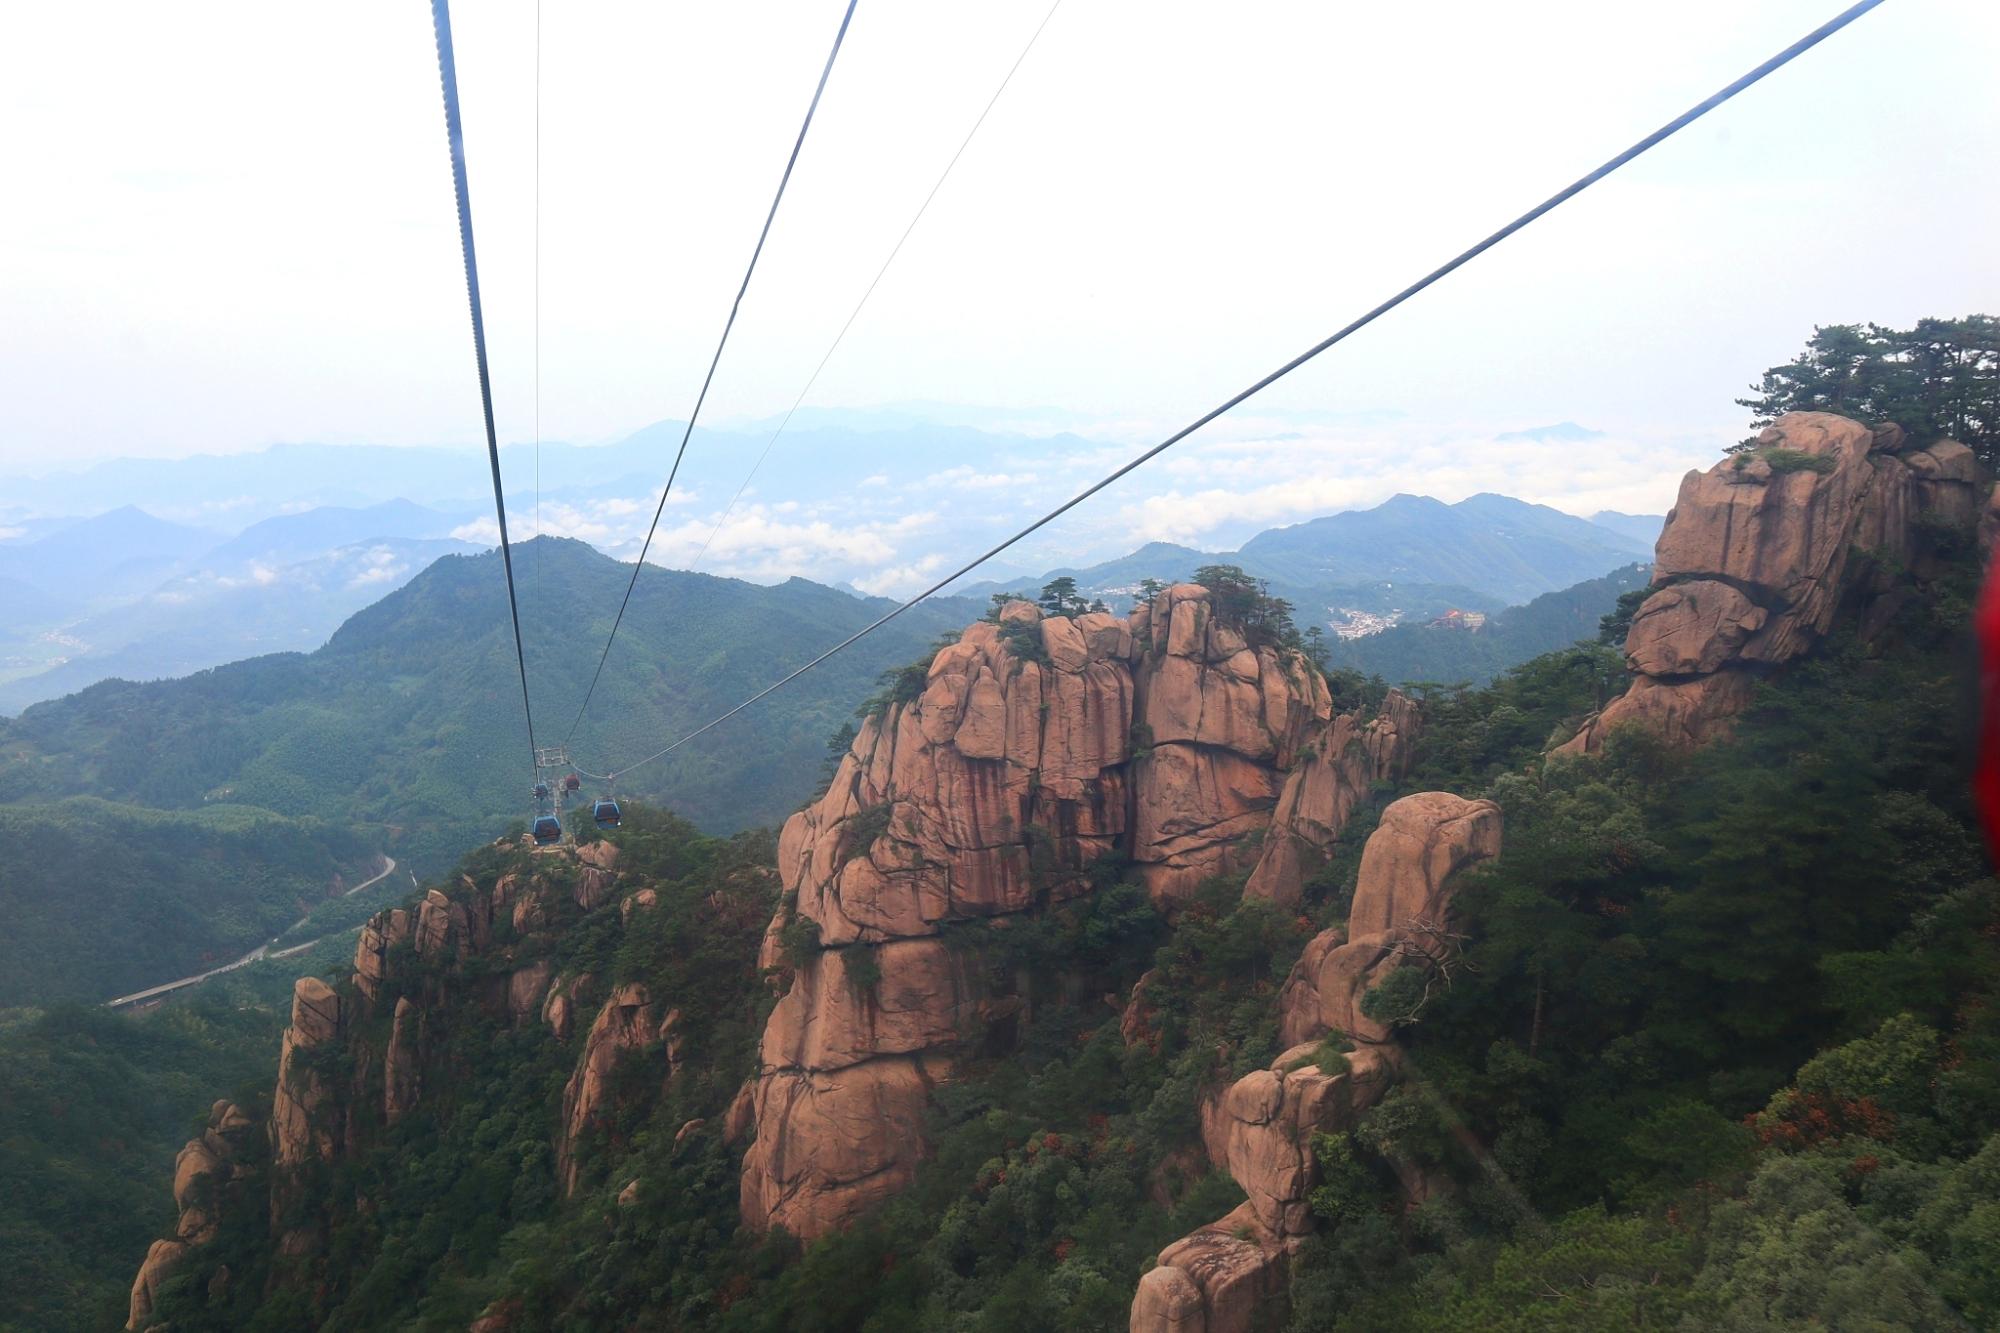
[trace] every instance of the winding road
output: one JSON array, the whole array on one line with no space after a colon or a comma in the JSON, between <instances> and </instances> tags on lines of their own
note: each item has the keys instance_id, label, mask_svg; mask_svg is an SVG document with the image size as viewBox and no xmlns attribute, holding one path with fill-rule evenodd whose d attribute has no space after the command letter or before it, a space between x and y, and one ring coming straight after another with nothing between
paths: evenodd
<instances>
[{"instance_id":1,"label":"winding road","mask_svg":"<svg viewBox=\"0 0 2000 1333\"><path fill-rule=\"evenodd\" d=\"M297 954L320 942L317 938L273 953L270 948L282 937L275 937L235 961L209 970L107 1001L105 1007L117 1009L140 1004L268 957L279 958ZM398 868L394 858L383 855L384 868L373 877L353 887L341 896L350 896L363 891L382 881ZM417 883L412 875L413 888Z\"/></svg>"}]
</instances>

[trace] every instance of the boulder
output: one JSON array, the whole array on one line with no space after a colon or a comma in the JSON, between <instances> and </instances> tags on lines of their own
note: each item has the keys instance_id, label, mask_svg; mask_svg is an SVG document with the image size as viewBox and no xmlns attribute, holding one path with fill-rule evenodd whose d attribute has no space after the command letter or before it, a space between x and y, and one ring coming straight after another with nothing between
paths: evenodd
<instances>
[{"instance_id":1,"label":"boulder","mask_svg":"<svg viewBox=\"0 0 2000 1333\"><path fill-rule=\"evenodd\" d=\"M1713 673L1738 656L1745 641L1765 624L1766 613L1732 585L1714 580L1696 580L1669 586L1651 595L1635 613L1626 644L1626 666L1635 673L1660 678Z\"/></svg>"}]
</instances>

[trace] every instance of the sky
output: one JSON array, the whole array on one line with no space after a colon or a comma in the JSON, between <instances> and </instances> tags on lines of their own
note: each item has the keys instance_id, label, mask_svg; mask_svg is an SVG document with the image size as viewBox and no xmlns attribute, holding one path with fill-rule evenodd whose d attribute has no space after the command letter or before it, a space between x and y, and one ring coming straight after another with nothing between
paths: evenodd
<instances>
[{"instance_id":1,"label":"sky","mask_svg":"<svg viewBox=\"0 0 2000 1333\"><path fill-rule=\"evenodd\" d=\"M1031 33L1043 34L806 400L806 421L947 421L1007 432L992 458L845 460L853 484L828 492L781 442L704 557L719 572L810 573L834 551L859 587L897 592L950 557L949 496L1024 512L1054 504L1835 13L1829 0L1422 5L1075 0L969 5L862 0L704 413L722 432L669 519L666 560L692 555ZM1815 324L2000 311L1999 7L1982 0L1892 0L1853 27L1286 381L1053 530L1031 556L1115 553L1154 537L1215 546L1265 527L1417 490L1449 499L1493 489L1573 510L1665 511L1679 476L1743 433L1735 397L1759 369L1791 356ZM243 453L282 442L448 447L480 479L480 429L428 5L370 0L335 6L111 3L14 12L0 64L0 486L109 459ZM490 0L453 15L501 437L600 444L688 412L842 8L838 0L562 5ZM578 501L572 531L633 521L658 496L639 485ZM1501 438L1566 420L1602 433L1582 441Z\"/></svg>"}]
</instances>

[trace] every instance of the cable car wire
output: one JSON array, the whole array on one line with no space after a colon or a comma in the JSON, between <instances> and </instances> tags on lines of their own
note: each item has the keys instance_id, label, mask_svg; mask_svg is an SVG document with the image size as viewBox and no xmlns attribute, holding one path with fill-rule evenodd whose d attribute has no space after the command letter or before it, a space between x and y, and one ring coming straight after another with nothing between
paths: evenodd
<instances>
[{"instance_id":1,"label":"cable car wire","mask_svg":"<svg viewBox=\"0 0 2000 1333\"><path fill-rule=\"evenodd\" d=\"M690 570L697 566L787 427L934 200L1063 1L1055 0L1005 75L830 344L702 544L688 564Z\"/></svg>"},{"instance_id":2,"label":"cable car wire","mask_svg":"<svg viewBox=\"0 0 2000 1333\"><path fill-rule=\"evenodd\" d=\"M859 0L849 0L748 264L675 455L673 463L610 632L584 699L565 737L565 744L573 738L587 711L616 638L688 444L788 184Z\"/></svg>"},{"instance_id":3,"label":"cable car wire","mask_svg":"<svg viewBox=\"0 0 2000 1333\"><path fill-rule=\"evenodd\" d=\"M668 754L720 725L803 675L1127 475L1208 424L1381 317L1748 88L1881 4L1883 0L1860 1L1553 195L1237 393L1051 511L815 657L674 742L607 775L589 774L610 781Z\"/></svg>"},{"instance_id":4,"label":"cable car wire","mask_svg":"<svg viewBox=\"0 0 2000 1333\"><path fill-rule=\"evenodd\" d=\"M533 208L533 389L535 513L535 611L540 615L545 607L542 585L543 534L541 476L541 333L542 184L541 163L542 130L542 0L536 0L535 14Z\"/></svg>"},{"instance_id":5,"label":"cable car wire","mask_svg":"<svg viewBox=\"0 0 2000 1333\"><path fill-rule=\"evenodd\" d=\"M536 749L534 727L506 515L474 239L454 53L447 0L432 0L433 18L459 226L486 439L520 683L532 764Z\"/></svg>"}]
</instances>

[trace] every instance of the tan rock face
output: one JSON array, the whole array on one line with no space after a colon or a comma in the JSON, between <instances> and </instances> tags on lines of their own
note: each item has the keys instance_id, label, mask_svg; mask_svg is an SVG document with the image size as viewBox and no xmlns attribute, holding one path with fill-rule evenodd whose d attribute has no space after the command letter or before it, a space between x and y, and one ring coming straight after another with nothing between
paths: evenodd
<instances>
[{"instance_id":1,"label":"tan rock face","mask_svg":"<svg viewBox=\"0 0 2000 1333\"><path fill-rule=\"evenodd\" d=\"M543 1005L543 1018L558 1041L567 1041L572 1033L578 1006L587 1004L595 993L595 974L584 973L579 975L558 980L549 990Z\"/></svg>"},{"instance_id":2,"label":"tan rock face","mask_svg":"<svg viewBox=\"0 0 2000 1333\"><path fill-rule=\"evenodd\" d=\"M182 1148L176 1159L173 1194L178 1214L174 1236L191 1246L207 1243L216 1234L228 1187L246 1173L240 1161L256 1126L235 1104L223 1099L213 1104L206 1128Z\"/></svg>"},{"instance_id":3,"label":"tan rock face","mask_svg":"<svg viewBox=\"0 0 2000 1333\"><path fill-rule=\"evenodd\" d=\"M1932 557L1928 531L1940 526L1968 531L1978 519L1978 470L1970 450L1951 440L1912 450L1900 427L1874 428L1828 413L1793 413L1780 418L1759 437L1759 448L1686 476L1657 545L1654 594L1636 612L1626 644L1627 664L1638 675L1628 693L1590 720L1560 752L1595 752L1613 726L1632 724L1648 728L1678 746L1693 746L1721 733L1748 700L1756 676L1793 660L1825 638L1842 606L1871 600L1884 591L1883 562L1922 572Z\"/></svg>"},{"instance_id":4,"label":"tan rock face","mask_svg":"<svg viewBox=\"0 0 2000 1333\"><path fill-rule=\"evenodd\" d=\"M556 1166L566 1194L574 1191L579 1174L575 1153L577 1141L584 1133L597 1126L612 1107L610 1083L618 1063L630 1054L640 1051L654 1039L659 1020L645 986L635 983L619 987L607 1000L590 1029L581 1058L563 1093L563 1127L557 1143Z\"/></svg>"},{"instance_id":5,"label":"tan rock face","mask_svg":"<svg viewBox=\"0 0 2000 1333\"><path fill-rule=\"evenodd\" d=\"M1392 690L1377 717L1358 727L1352 716L1340 715L1304 746L1287 776L1257 863L1246 887L1246 896L1261 897L1288 908L1300 902L1305 877L1322 863L1355 810L1370 798L1374 783L1398 780L1407 772L1420 728L1415 702Z\"/></svg>"},{"instance_id":6,"label":"tan rock face","mask_svg":"<svg viewBox=\"0 0 2000 1333\"><path fill-rule=\"evenodd\" d=\"M304 977L295 982L291 1024L282 1035L278 1083L273 1098L272 1145L274 1163L280 1167L296 1166L314 1158L330 1161L342 1138L343 1126L337 1088L311 1064L309 1053L339 1040L341 1034L342 1006L338 995L318 978Z\"/></svg>"},{"instance_id":7,"label":"tan rock face","mask_svg":"<svg viewBox=\"0 0 2000 1333\"><path fill-rule=\"evenodd\" d=\"M986 982L935 938L947 922L1007 916L1090 891L1089 866L1113 852L1128 856L1156 901L1174 905L1211 876L1253 868L1238 843L1283 810L1290 861L1259 868L1259 891L1297 898L1301 855L1328 846L1376 777L1398 773L1415 732L1415 709L1397 695L1376 720L1335 719L1325 681L1299 655L1249 647L1240 633L1215 621L1206 589L1177 584L1125 619L1103 613L1053 618L1026 601L1007 604L997 624L977 623L932 660L921 695L865 720L824 796L785 823L778 850L781 887L794 898L768 930L760 961L778 974L781 999L767 1024L752 1107L757 1136L745 1159L742 1193L745 1221L814 1238L905 1186L922 1154L922 1107L957 1049L1019 1001L986 993ZM817 925L822 949L794 969L783 960L780 934L791 912Z\"/></svg>"},{"instance_id":8,"label":"tan rock face","mask_svg":"<svg viewBox=\"0 0 2000 1333\"><path fill-rule=\"evenodd\" d=\"M1262 1229L1247 1202L1220 1220L1168 1246L1159 1257L1159 1266L1141 1278L1128 1325L1132 1333L1254 1333L1269 1322L1262 1316L1283 1292L1290 1251L1285 1242Z\"/></svg>"},{"instance_id":9,"label":"tan rock face","mask_svg":"<svg viewBox=\"0 0 2000 1333\"><path fill-rule=\"evenodd\" d=\"M1289 975L1280 996L1280 1035L1290 1046L1315 1040L1332 1031L1366 1043L1387 1042L1389 1031L1360 1012L1361 997L1396 964L1396 945L1415 923L1446 921L1456 876L1499 852L1501 831L1500 809L1490 801L1471 801L1445 793L1419 793L1390 804L1365 847L1347 928L1325 931L1311 941Z\"/></svg>"},{"instance_id":10,"label":"tan rock face","mask_svg":"<svg viewBox=\"0 0 2000 1333\"><path fill-rule=\"evenodd\" d=\"M1293 969L1280 996L1281 1035L1291 1047L1272 1064L1204 1097L1201 1128L1208 1158L1244 1189L1247 1199L1232 1214L1161 1251L1158 1267L1143 1278L1131 1309L1130 1329L1147 1333L1176 1329L1239 1331L1263 1327L1286 1279L1288 1256L1313 1225L1309 1196L1319 1177L1313 1135L1347 1129L1388 1090L1402 1060L1389 1030L1360 1013L1361 996L1390 968L1403 963L1398 947L1429 939L1425 925L1447 925L1457 877L1500 851L1501 818L1497 805L1434 792L1414 795L1390 804L1364 849L1349 923L1316 936ZM1344 1033L1354 1047L1324 1069L1317 1064L1323 1038Z\"/></svg>"},{"instance_id":11,"label":"tan rock face","mask_svg":"<svg viewBox=\"0 0 2000 1333\"><path fill-rule=\"evenodd\" d=\"M543 958L510 974L508 982L507 1007L510 1020L516 1027L528 1021L540 1010L552 974L552 963Z\"/></svg>"},{"instance_id":12,"label":"tan rock face","mask_svg":"<svg viewBox=\"0 0 2000 1333\"><path fill-rule=\"evenodd\" d=\"M792 1069L762 1076L755 1086L753 1112L757 1135L744 1160L740 1191L744 1224L761 1231L780 1224L801 1237L823 1235L906 1188L926 1150L922 1122L932 1087L949 1071L942 1057L892 1056L825 1073Z\"/></svg>"},{"instance_id":13,"label":"tan rock face","mask_svg":"<svg viewBox=\"0 0 2000 1333\"><path fill-rule=\"evenodd\" d=\"M1265 1231L1279 1238L1304 1234L1312 1228L1308 1196L1317 1179L1312 1134L1351 1128L1360 1112L1373 1105L1387 1088L1392 1056L1376 1050L1359 1049L1347 1056L1348 1071L1328 1074L1311 1062L1318 1049L1316 1040L1287 1050L1269 1069L1256 1071L1205 1098L1202 1108L1203 1141L1211 1163L1225 1170L1249 1195L1245 1205Z\"/></svg>"},{"instance_id":14,"label":"tan rock face","mask_svg":"<svg viewBox=\"0 0 2000 1333\"><path fill-rule=\"evenodd\" d=\"M418 1030L422 1015L407 996L398 999L393 1015L391 1033L384 1063L384 1114L387 1122L393 1124L416 1105L419 1088L419 1069Z\"/></svg>"},{"instance_id":15,"label":"tan rock face","mask_svg":"<svg viewBox=\"0 0 2000 1333\"><path fill-rule=\"evenodd\" d=\"M161 1239L153 1241L136 1277L130 1294L128 1320L124 1328L131 1330L141 1330L152 1326L151 1315L156 1307L159 1289L188 1251L188 1246L176 1240Z\"/></svg>"}]
</instances>

